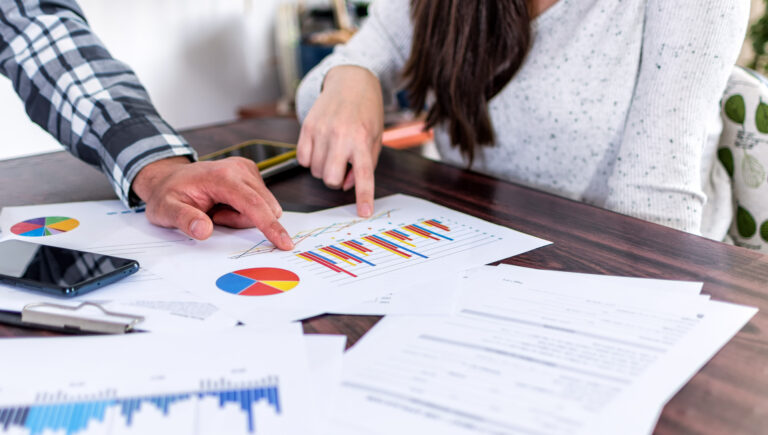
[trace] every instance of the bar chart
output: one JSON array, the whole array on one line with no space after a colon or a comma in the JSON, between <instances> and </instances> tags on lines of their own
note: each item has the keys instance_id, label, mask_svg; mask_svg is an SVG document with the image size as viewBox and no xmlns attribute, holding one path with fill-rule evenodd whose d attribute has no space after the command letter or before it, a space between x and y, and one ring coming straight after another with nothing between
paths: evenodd
<instances>
[{"instance_id":1,"label":"bar chart","mask_svg":"<svg viewBox=\"0 0 768 435\"><path fill-rule=\"evenodd\" d=\"M89 398L71 399L62 394L42 394L33 405L0 408L0 429L6 433L36 435L53 433L71 435L105 433L142 433L146 426L162 427L166 426L180 428L190 424L201 425L217 420L217 414L226 414L229 421L234 414L240 414L239 433L258 434L258 421L255 410L259 407L277 415L281 413L279 386L275 377L269 377L263 380L242 385L231 385L226 380L202 381L200 390L176 393L134 397L113 398L108 390Z\"/></svg>"},{"instance_id":2,"label":"bar chart","mask_svg":"<svg viewBox=\"0 0 768 435\"><path fill-rule=\"evenodd\" d=\"M476 229L471 226L444 217L426 219L379 228L367 233L360 233L349 239L340 238L329 244L316 245L311 249L294 252L294 257L298 259L294 268L302 266L338 284L342 284L382 275L491 243L502 239L492 234Z\"/></svg>"}]
</instances>

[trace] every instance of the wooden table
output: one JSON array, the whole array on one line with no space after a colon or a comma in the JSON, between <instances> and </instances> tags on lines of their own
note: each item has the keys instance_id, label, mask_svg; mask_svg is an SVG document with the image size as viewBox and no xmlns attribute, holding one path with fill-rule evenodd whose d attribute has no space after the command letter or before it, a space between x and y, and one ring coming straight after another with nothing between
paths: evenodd
<instances>
[{"instance_id":1,"label":"wooden table","mask_svg":"<svg viewBox=\"0 0 768 435\"><path fill-rule=\"evenodd\" d=\"M756 306L761 310L745 328L694 377L666 406L656 431L661 434L702 433L768 433L768 256L705 239L427 160L408 152L383 150L376 174L376 196L403 193L423 198L554 242L555 244L503 261L521 266L592 273L685 280L704 281L704 291L715 299ZM115 197L104 176L62 152L0 162L0 206L23 205L88 200L110 199ZM295 121L282 119L240 121L235 123L188 130L183 133L202 155L251 138L296 141L298 129ZM353 194L330 190L304 170L270 181L270 187L287 210L303 211L354 202ZM380 317L324 315L304 322L305 332L346 334L351 345L378 321ZM49 335L40 331L0 326L0 336Z\"/></svg>"}]
</instances>

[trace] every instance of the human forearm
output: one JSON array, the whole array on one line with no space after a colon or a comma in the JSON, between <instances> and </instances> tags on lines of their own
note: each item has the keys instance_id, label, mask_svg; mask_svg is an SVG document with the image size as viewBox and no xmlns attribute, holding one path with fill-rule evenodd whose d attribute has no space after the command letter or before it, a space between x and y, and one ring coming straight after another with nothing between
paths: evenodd
<instances>
[{"instance_id":1,"label":"human forearm","mask_svg":"<svg viewBox=\"0 0 768 435\"><path fill-rule=\"evenodd\" d=\"M139 204L130 200L129 189L135 175L147 164L163 158L181 155L193 156L194 152L180 136L157 114L146 92L131 69L113 58L88 26L75 1L41 1L1 2L0 7L0 71L12 80L16 91L23 100L30 118L53 135L67 149L85 162L101 168L108 177L122 200L132 206Z\"/></svg>"},{"instance_id":2,"label":"human forearm","mask_svg":"<svg viewBox=\"0 0 768 435\"><path fill-rule=\"evenodd\" d=\"M699 233L704 205L707 200L702 189L702 174L710 168L702 168L702 163L707 161L703 153L714 153L714 149L707 149L707 134L713 124L712 120L743 39L749 5L744 0L688 0L672 3L661 0L650 0L647 5L641 67L609 186L610 191L606 205L610 209L690 232Z\"/></svg>"},{"instance_id":3,"label":"human forearm","mask_svg":"<svg viewBox=\"0 0 768 435\"><path fill-rule=\"evenodd\" d=\"M303 121L324 87L327 73L338 66L356 66L367 70L379 79L385 103L388 103L390 98L397 90L406 58L410 52L412 29L409 15L410 11L410 0L379 0L372 3L369 18L348 43L337 47L331 55L327 57L304 77L297 91L296 104L298 118Z\"/></svg>"}]
</instances>

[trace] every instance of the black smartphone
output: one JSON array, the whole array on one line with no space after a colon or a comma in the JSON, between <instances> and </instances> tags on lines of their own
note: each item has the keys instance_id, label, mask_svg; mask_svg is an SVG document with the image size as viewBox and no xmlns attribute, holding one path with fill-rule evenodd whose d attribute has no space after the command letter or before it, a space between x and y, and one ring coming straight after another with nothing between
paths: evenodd
<instances>
[{"instance_id":1,"label":"black smartphone","mask_svg":"<svg viewBox=\"0 0 768 435\"><path fill-rule=\"evenodd\" d=\"M136 272L139 268L138 262L134 260L69 249L37 244L16 240L8 240L0 243L0 283L8 284L57 296L72 297L92 291Z\"/></svg>"}]
</instances>

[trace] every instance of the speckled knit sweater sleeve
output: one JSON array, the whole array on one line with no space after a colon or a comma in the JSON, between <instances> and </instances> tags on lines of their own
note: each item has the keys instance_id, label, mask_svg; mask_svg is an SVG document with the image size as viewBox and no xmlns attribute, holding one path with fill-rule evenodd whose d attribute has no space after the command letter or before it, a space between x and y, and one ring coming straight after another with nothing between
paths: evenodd
<instances>
[{"instance_id":1,"label":"speckled knit sweater sleeve","mask_svg":"<svg viewBox=\"0 0 768 435\"><path fill-rule=\"evenodd\" d=\"M347 44L339 46L304 78L299 87L296 100L299 119L303 121L321 91L323 81L327 72L335 66L346 65L360 66L367 69L376 75L381 83L385 99L390 98L398 86L401 73L410 52L412 29L410 22L409 0L385 0L373 2L369 16L365 24Z\"/></svg>"},{"instance_id":2,"label":"speckled knit sweater sleeve","mask_svg":"<svg viewBox=\"0 0 768 435\"><path fill-rule=\"evenodd\" d=\"M744 38L749 5L746 0L649 0L646 6L641 65L614 172L609 179L609 193L605 208L694 233L699 233L705 197L702 191L702 156L710 114L720 99Z\"/></svg>"},{"instance_id":3,"label":"speckled knit sweater sleeve","mask_svg":"<svg viewBox=\"0 0 768 435\"><path fill-rule=\"evenodd\" d=\"M712 165L719 125L716 121L718 104L744 38L749 8L749 0L560 0L533 21L534 39L531 51L515 77L488 105L496 135L495 146L478 149L472 169L500 178L693 233L701 233L703 208L710 210L718 198L705 195L703 187ZM297 113L303 121L320 92L326 72L337 65L355 65L367 68L380 78L385 96L397 88L404 64L410 53L413 30L409 14L410 0L377 0L370 18L348 45L340 47L305 77L297 94ZM444 162L466 167L461 154L452 146L445 128L437 125L434 138ZM723 209L707 219L729 221L729 210ZM721 233L705 235L719 240L725 233Z\"/></svg>"}]
</instances>

